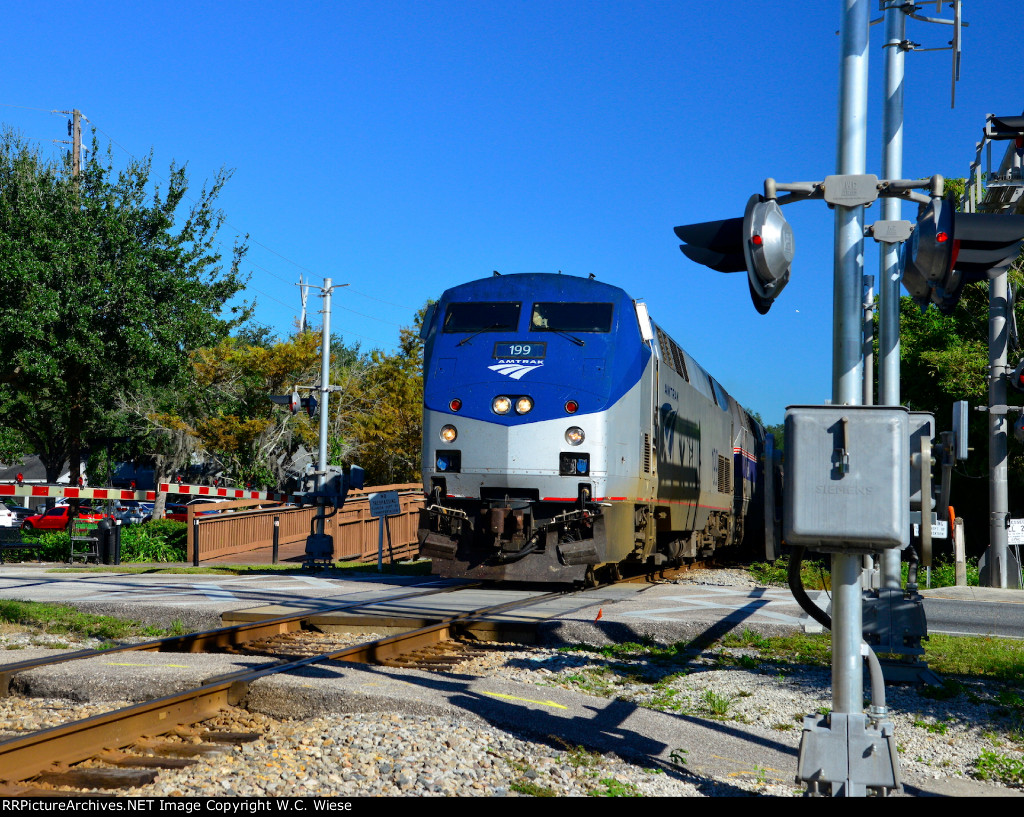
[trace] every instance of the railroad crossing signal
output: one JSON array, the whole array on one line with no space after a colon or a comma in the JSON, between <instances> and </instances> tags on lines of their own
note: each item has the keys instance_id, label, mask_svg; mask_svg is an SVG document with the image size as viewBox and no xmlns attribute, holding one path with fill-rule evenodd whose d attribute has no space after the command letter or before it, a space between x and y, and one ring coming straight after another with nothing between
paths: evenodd
<instances>
[{"instance_id":1,"label":"railroad crossing signal","mask_svg":"<svg viewBox=\"0 0 1024 817\"><path fill-rule=\"evenodd\" d=\"M915 302L924 309L933 302L943 314L950 314L958 302L966 284L995 278L1017 259L1024 237L1024 215L961 213L955 212L951 201L933 197L921 213L907 249L903 275L903 284Z\"/></svg>"},{"instance_id":2,"label":"railroad crossing signal","mask_svg":"<svg viewBox=\"0 0 1024 817\"><path fill-rule=\"evenodd\" d=\"M675 234L685 243L679 247L689 259L720 272L747 272L750 295L755 308L761 314L767 314L774 300L781 292L789 280L794 251L793 231L783 215L777 201L756 194L749 200L743 217L674 227Z\"/></svg>"},{"instance_id":3,"label":"railroad crossing signal","mask_svg":"<svg viewBox=\"0 0 1024 817\"><path fill-rule=\"evenodd\" d=\"M1013 372L1008 377L1008 382L1010 386L1019 391L1024 392L1024 359L1022 359L1016 366Z\"/></svg>"},{"instance_id":4,"label":"railroad crossing signal","mask_svg":"<svg viewBox=\"0 0 1024 817\"><path fill-rule=\"evenodd\" d=\"M269 399L276 404L287 406L293 415L297 413L300 407L305 404L300 399L298 392L294 390L291 394L283 395L269 395Z\"/></svg>"}]
</instances>

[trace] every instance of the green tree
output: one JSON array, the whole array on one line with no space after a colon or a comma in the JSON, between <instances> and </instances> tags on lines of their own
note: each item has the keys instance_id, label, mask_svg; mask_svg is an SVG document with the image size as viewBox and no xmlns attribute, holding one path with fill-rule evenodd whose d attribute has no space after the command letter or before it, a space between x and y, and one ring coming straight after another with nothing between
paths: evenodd
<instances>
[{"instance_id":1,"label":"green tree","mask_svg":"<svg viewBox=\"0 0 1024 817\"><path fill-rule=\"evenodd\" d=\"M365 469L367 485L381 485L417 481L421 478L422 420L423 387L422 370L423 344L418 332L426 312L425 307L417 312L413 328L401 328L398 351L389 355L377 350L372 353L370 365L361 384L361 411L354 419L353 428L356 438L355 461Z\"/></svg>"},{"instance_id":2,"label":"green tree","mask_svg":"<svg viewBox=\"0 0 1024 817\"><path fill-rule=\"evenodd\" d=\"M73 481L77 476L83 445L116 424L116 396L125 393L144 393L156 382L172 387L188 378L190 350L214 344L248 316L247 305L228 307L228 303L245 285L238 268L247 248L236 242L226 269L215 245L224 217L215 204L231 173L222 171L197 193L191 193L185 168L172 163L164 189L151 184L151 157L132 161L115 173L110 149L101 153L95 140L79 177L72 178L68 165L47 160L9 129L0 134L0 276L6 284L0 311L0 424L21 433L45 464L48 479L55 480L64 461L70 459ZM182 219L176 214L187 198L192 203Z\"/></svg>"},{"instance_id":3,"label":"green tree","mask_svg":"<svg viewBox=\"0 0 1024 817\"><path fill-rule=\"evenodd\" d=\"M320 336L310 332L300 332L288 340L264 345L253 345L234 338L226 339L216 346L198 350L193 356L195 382L203 398L200 410L195 412L191 422L193 433L208 454L219 459L225 471L239 484L251 484L270 487L282 485L288 464L300 445L316 449L318 439L317 422L302 411L294 415L269 400L270 394L289 394L294 386L310 386L319 380Z\"/></svg>"}]
</instances>

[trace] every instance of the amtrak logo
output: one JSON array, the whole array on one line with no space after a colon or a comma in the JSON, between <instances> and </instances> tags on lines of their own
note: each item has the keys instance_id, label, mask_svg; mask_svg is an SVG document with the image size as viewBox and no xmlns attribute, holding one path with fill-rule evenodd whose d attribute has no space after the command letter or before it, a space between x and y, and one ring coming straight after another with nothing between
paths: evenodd
<instances>
[{"instance_id":1,"label":"amtrak logo","mask_svg":"<svg viewBox=\"0 0 1024 817\"><path fill-rule=\"evenodd\" d=\"M496 365L487 367L491 370L515 380L518 380L531 371L542 366L542 363L529 364L513 361L504 361Z\"/></svg>"}]
</instances>

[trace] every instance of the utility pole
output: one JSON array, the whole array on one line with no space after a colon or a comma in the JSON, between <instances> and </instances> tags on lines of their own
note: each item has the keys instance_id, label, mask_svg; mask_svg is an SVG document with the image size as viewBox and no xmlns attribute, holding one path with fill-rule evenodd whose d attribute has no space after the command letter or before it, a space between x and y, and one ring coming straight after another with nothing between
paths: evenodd
<instances>
[{"instance_id":1,"label":"utility pole","mask_svg":"<svg viewBox=\"0 0 1024 817\"><path fill-rule=\"evenodd\" d=\"M330 389L330 351L331 337L330 333L331 299L333 290L332 279L326 278L322 292L323 308L320 392L321 396L319 427L318 470L317 490L324 490L327 477L328 405ZM320 519L320 533L323 533L324 520Z\"/></svg>"},{"instance_id":2,"label":"utility pole","mask_svg":"<svg viewBox=\"0 0 1024 817\"><path fill-rule=\"evenodd\" d=\"M67 130L70 140L52 140L57 144L71 144L72 164L72 178L77 180L81 172L81 122L83 117L80 110L74 108L72 111L52 110L51 113L58 113L68 115L72 117L67 123Z\"/></svg>"},{"instance_id":3,"label":"utility pole","mask_svg":"<svg viewBox=\"0 0 1024 817\"><path fill-rule=\"evenodd\" d=\"M81 113L77 108L72 111L71 137L72 139L72 158L73 178L77 180L80 174L81 170Z\"/></svg>"}]
</instances>

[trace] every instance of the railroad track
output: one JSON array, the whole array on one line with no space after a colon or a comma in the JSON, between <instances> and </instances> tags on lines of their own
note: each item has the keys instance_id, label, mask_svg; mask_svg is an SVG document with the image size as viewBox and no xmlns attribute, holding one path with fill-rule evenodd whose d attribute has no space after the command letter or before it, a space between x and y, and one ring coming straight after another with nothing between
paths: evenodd
<instances>
[{"instance_id":1,"label":"railroad track","mask_svg":"<svg viewBox=\"0 0 1024 817\"><path fill-rule=\"evenodd\" d=\"M315 616L430 595L457 592L477 584L399 594L373 602L348 602L307 612L102 650L85 650L0 666L0 695L10 695L12 678L21 672L40 667L125 652L228 652L270 657L273 663L256 669L239 671L212 678L196 688L0 742L0 796L68 795L67 786L76 791L128 788L150 784L161 769L176 769L196 762L198 756L224 753L228 746L259 738L256 733L204 728L200 724L232 710L243 702L250 684L262 677L287 672L325 661L344 661L446 672L487 650L487 646L463 638L463 627L476 619L540 603L570 591L559 591L479 608L400 633L351 644L333 635L310 631L308 621ZM659 582L707 564L702 563L618 579L625 582Z\"/></svg>"},{"instance_id":2,"label":"railroad track","mask_svg":"<svg viewBox=\"0 0 1024 817\"><path fill-rule=\"evenodd\" d=\"M307 635L303 656L281 660L256 669L237 671L213 678L199 687L0 742L0 796L67 796L69 792L54 787L70 787L81 793L93 789L123 789L152 783L160 769L177 768L195 762L196 757L225 751L225 745L257 739L257 734L204 729L199 725L243 703L250 684L265 676L292 671L326 661L344 661L426 669L445 670L481 649L458 641L458 626L474 619L542 602L565 593L556 592L479 608L412 630L334 649L316 651ZM115 651L199 651L199 645L267 653L275 643L295 645L303 621L324 612L320 611L122 647ZM109 655L111 651L84 650L68 655L21 662L3 667L4 687L9 691L12 675L32 668L99 655ZM367 607L366 601L329 608ZM408 594L388 600L423 594Z\"/></svg>"}]
</instances>

